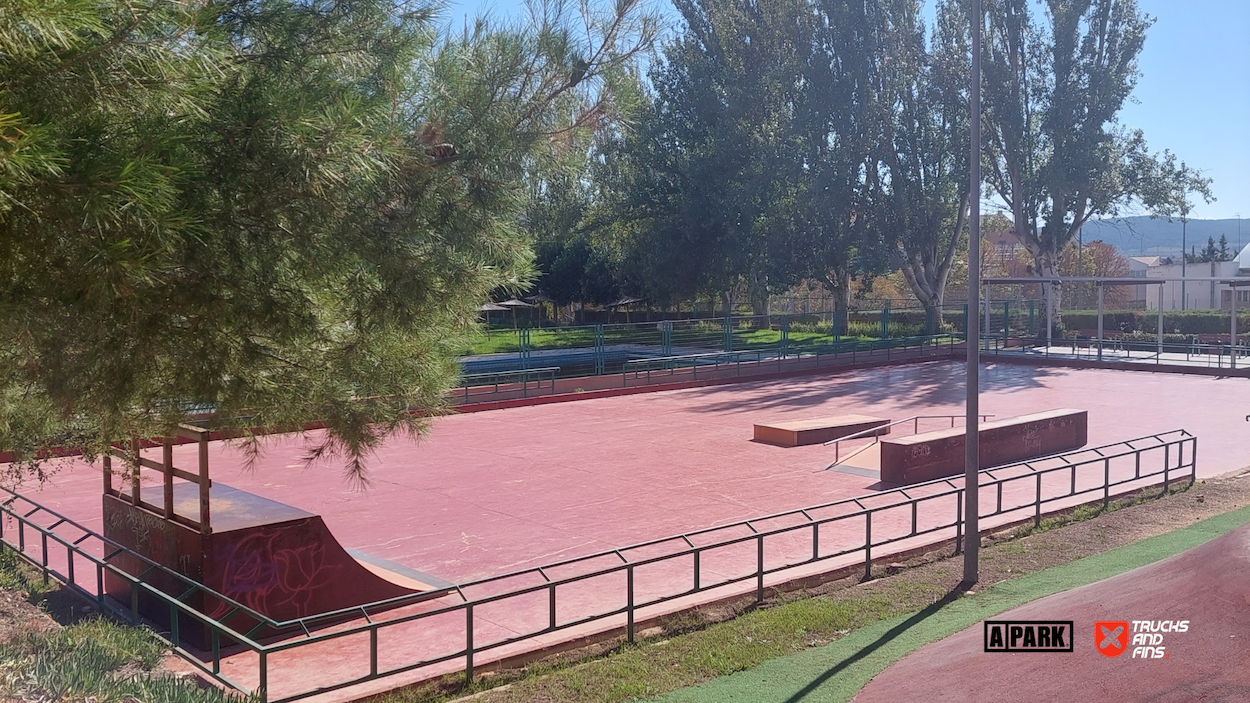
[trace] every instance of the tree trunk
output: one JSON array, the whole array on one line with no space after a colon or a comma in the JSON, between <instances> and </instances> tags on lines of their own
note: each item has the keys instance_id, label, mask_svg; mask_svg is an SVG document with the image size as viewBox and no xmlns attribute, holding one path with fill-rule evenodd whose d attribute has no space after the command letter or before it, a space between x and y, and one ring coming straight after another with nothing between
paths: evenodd
<instances>
[{"instance_id":1,"label":"tree trunk","mask_svg":"<svg viewBox=\"0 0 1250 703\"><path fill-rule=\"evenodd\" d=\"M930 302L924 302L924 307L926 315L925 328L925 334L930 336L938 334L942 323L942 310L940 302L935 304Z\"/></svg>"},{"instance_id":2,"label":"tree trunk","mask_svg":"<svg viewBox=\"0 0 1250 703\"><path fill-rule=\"evenodd\" d=\"M833 282L834 303L833 330L842 335L849 335L849 314L850 292L849 277L843 276L837 276Z\"/></svg>"},{"instance_id":3,"label":"tree trunk","mask_svg":"<svg viewBox=\"0 0 1250 703\"><path fill-rule=\"evenodd\" d=\"M1049 303L1054 305L1053 316L1048 318L1049 312L1047 308L1048 302L1044 295L1040 308L1043 322L1039 326L1039 330L1045 330L1045 320L1051 319L1057 328L1061 328L1062 293L1063 285L1053 285ZM1046 278L1055 278L1059 275L1056 255L1052 252L1043 250L1034 254L1034 258L1037 275Z\"/></svg>"}]
</instances>

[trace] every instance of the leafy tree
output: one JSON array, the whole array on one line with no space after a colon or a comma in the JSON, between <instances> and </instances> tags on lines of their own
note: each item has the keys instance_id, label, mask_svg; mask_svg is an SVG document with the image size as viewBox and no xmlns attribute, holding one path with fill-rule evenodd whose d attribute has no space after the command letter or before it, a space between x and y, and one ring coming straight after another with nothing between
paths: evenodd
<instances>
[{"instance_id":1,"label":"leafy tree","mask_svg":"<svg viewBox=\"0 0 1250 703\"><path fill-rule=\"evenodd\" d=\"M968 103L966 95L968 46L963 23L950 15L950 6L943 7L928 47L919 15L919 1L904 0L892 3L899 15L890 24L896 37L882 59L885 77L882 103L891 107L878 152L877 178L882 197L884 236L897 252L900 269L917 299L926 308L927 333L935 333L939 325L946 287L968 218Z\"/></svg>"},{"instance_id":2,"label":"leafy tree","mask_svg":"<svg viewBox=\"0 0 1250 703\"><path fill-rule=\"evenodd\" d=\"M1123 128L1116 119L1139 75L1137 62L1150 22L1134 0L1045 0L1045 21L1038 21L1035 5L1027 0L984 0L983 85L987 150L987 180L991 190L1007 204L1019 238L1034 258L1038 275L1054 276L1060 255L1091 216L1113 216L1137 201L1156 214L1167 215L1181 207L1187 192L1197 191L1209 196L1209 181L1168 154L1150 154L1142 131ZM965 12L967 0L948 0Z\"/></svg>"},{"instance_id":3,"label":"leafy tree","mask_svg":"<svg viewBox=\"0 0 1250 703\"><path fill-rule=\"evenodd\" d=\"M888 27L894 3L866 3L843 0L817 0L806 30L815 42L796 81L803 87L797 94L793 123L796 158L790 172L793 216L782 245L792 269L800 277L819 282L834 295L835 318L844 330L854 279L861 278L861 291L870 289L870 278L887 270L890 255L884 241L880 210L872 201L877 152L884 126L882 98L890 41Z\"/></svg>"},{"instance_id":4,"label":"leafy tree","mask_svg":"<svg viewBox=\"0 0 1250 703\"><path fill-rule=\"evenodd\" d=\"M440 35L430 6L379 0L237 0L170 3L163 0L19 0L20 10L0 14L0 209L0 332L11 341L0 353L0 444L30 462L52 445L69 445L96 454L110 442L169 433L175 424L211 410L215 427L240 434L257 451L254 429L296 430L318 421L327 429L310 447L309 459L341 456L351 477L364 479L363 458L389 434L420 432L458 372L452 356L475 324L476 306L498 285L518 285L530 275L530 247L519 226L525 174L568 147L569 135L588 128L611 106L603 89L615 68L647 44L654 25L628 0L584 22L560 4L539 5L527 25L511 27L481 21L457 36Z\"/></svg>"},{"instance_id":5,"label":"leafy tree","mask_svg":"<svg viewBox=\"0 0 1250 703\"><path fill-rule=\"evenodd\" d=\"M590 302L605 304L620 297L620 287L614 267L585 224L594 200L588 179L578 172L561 171L534 184L524 219L524 226L533 238L536 253L535 264L540 273L537 282L538 287L561 305Z\"/></svg>"},{"instance_id":6,"label":"leafy tree","mask_svg":"<svg viewBox=\"0 0 1250 703\"><path fill-rule=\"evenodd\" d=\"M1079 248L1069 247L1061 257L1058 271L1061 276L1080 277L1126 278L1130 273L1129 261L1114 246L1101 240L1092 240ZM1097 288L1091 283L1076 283L1065 285L1074 297L1074 305L1087 309L1097 308ZM1110 309L1122 308L1129 300L1131 293L1131 286L1106 286L1104 292L1104 305Z\"/></svg>"},{"instance_id":7,"label":"leafy tree","mask_svg":"<svg viewBox=\"0 0 1250 703\"><path fill-rule=\"evenodd\" d=\"M770 247L780 240L777 233L791 225L784 215L790 201L787 182L795 161L789 122L802 69L801 54L811 44L800 0L756 4L741 0L682 0L676 3L686 28L665 45L663 60L652 68L653 104L640 115L636 129L622 136L607 155L606 178L614 178L615 236L628 277L644 286L653 303L673 302L700 293L719 292L728 311L745 294L759 305L770 289L785 288L795 280L792 270L777 266Z\"/></svg>"}]
</instances>

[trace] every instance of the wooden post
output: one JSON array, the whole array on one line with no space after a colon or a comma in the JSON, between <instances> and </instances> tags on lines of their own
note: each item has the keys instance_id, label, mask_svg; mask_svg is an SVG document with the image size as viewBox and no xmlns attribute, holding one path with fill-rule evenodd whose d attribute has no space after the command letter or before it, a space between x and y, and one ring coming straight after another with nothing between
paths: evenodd
<instances>
[{"instance_id":1,"label":"wooden post","mask_svg":"<svg viewBox=\"0 0 1250 703\"><path fill-rule=\"evenodd\" d=\"M166 437L163 441L163 453L162 457L163 467L163 501L164 515L165 519L172 519L174 514L173 471L173 447L172 438Z\"/></svg>"},{"instance_id":2,"label":"wooden post","mask_svg":"<svg viewBox=\"0 0 1250 703\"><path fill-rule=\"evenodd\" d=\"M112 468L111 455L108 453L111 448L106 450L103 456L103 489L105 495L113 495L112 478Z\"/></svg>"},{"instance_id":3,"label":"wooden post","mask_svg":"<svg viewBox=\"0 0 1250 703\"><path fill-rule=\"evenodd\" d=\"M200 524L201 534L207 535L211 533L210 520L210 492L211 484L208 467L208 444L209 432L205 430L200 433L198 442L199 452L199 482Z\"/></svg>"},{"instance_id":4,"label":"wooden post","mask_svg":"<svg viewBox=\"0 0 1250 703\"><path fill-rule=\"evenodd\" d=\"M132 440L132 450L134 454L133 460L135 465L130 469L131 487L131 501L133 505L139 506L141 502L140 469L139 459L141 446L138 437Z\"/></svg>"}]
</instances>

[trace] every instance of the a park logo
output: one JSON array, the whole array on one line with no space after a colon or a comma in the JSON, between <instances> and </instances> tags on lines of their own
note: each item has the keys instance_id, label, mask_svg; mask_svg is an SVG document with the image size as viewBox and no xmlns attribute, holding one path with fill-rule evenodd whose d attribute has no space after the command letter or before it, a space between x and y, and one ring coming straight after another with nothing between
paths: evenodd
<instances>
[{"instance_id":1,"label":"a park logo","mask_svg":"<svg viewBox=\"0 0 1250 703\"><path fill-rule=\"evenodd\" d=\"M984 652L1073 652L1073 621L988 621L984 621Z\"/></svg>"},{"instance_id":2,"label":"a park logo","mask_svg":"<svg viewBox=\"0 0 1250 703\"><path fill-rule=\"evenodd\" d=\"M1108 657L1118 657L1124 652L1128 645L1129 625L1128 621L1097 621L1095 625L1095 644L1100 653Z\"/></svg>"}]
</instances>

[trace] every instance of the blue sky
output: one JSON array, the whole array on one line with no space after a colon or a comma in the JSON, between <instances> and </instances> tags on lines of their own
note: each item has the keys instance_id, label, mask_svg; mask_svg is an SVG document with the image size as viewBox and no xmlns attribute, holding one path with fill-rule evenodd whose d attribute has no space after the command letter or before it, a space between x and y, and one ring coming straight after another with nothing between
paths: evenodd
<instances>
[{"instance_id":1,"label":"blue sky","mask_svg":"<svg viewBox=\"0 0 1250 703\"><path fill-rule=\"evenodd\" d=\"M1135 102L1122 111L1121 120L1126 126L1143 129L1153 150L1169 149L1214 180L1213 188L1217 201L1211 204L1197 203L1193 217L1214 219L1250 217L1250 0L1138 0L1142 10L1157 20L1150 32L1139 64L1143 74L1134 94ZM466 14L476 14L485 10L504 17L519 12L520 0L453 0L446 11L447 20L460 24ZM661 9L673 13L668 0L656 0Z\"/></svg>"}]
</instances>

